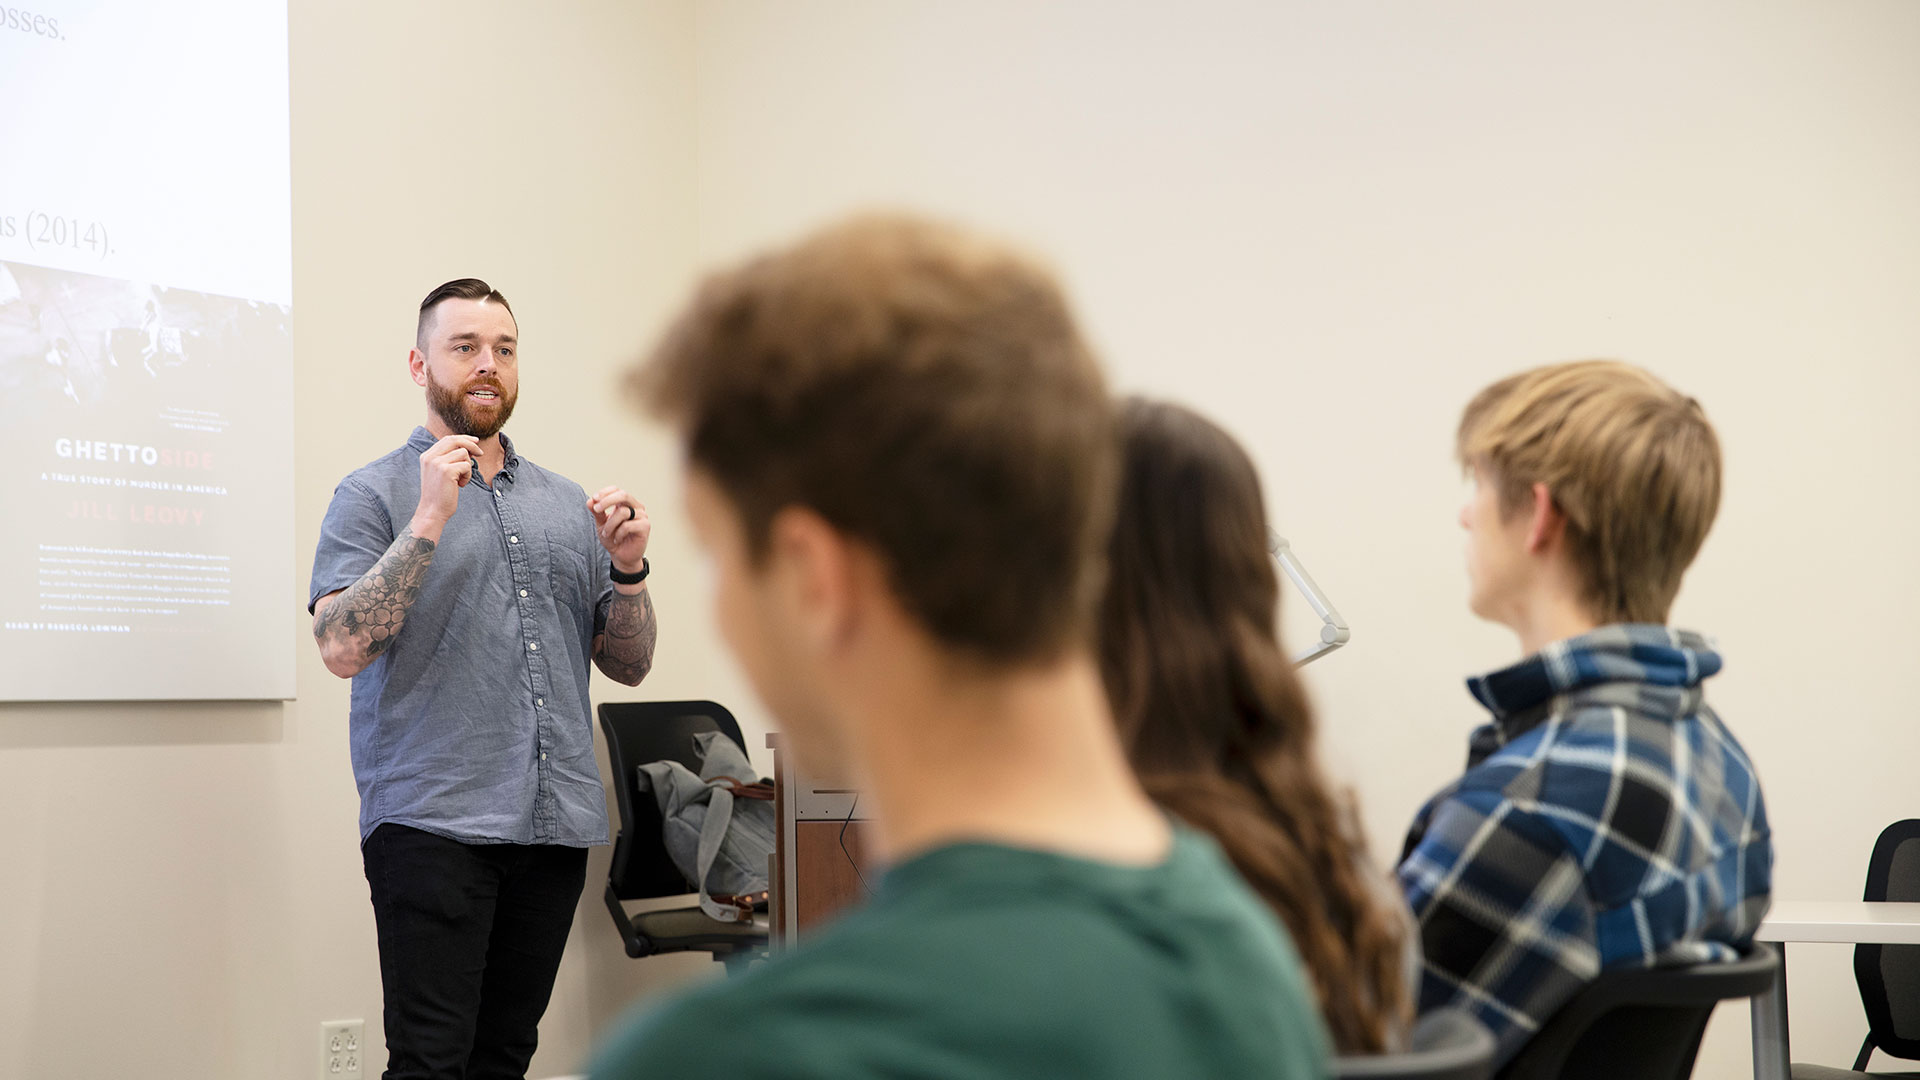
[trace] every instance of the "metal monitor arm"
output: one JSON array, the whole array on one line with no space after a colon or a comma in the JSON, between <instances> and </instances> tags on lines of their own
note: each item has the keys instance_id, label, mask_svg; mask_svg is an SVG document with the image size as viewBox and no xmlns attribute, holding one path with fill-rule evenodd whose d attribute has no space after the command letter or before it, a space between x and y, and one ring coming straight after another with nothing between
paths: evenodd
<instances>
[{"instance_id":1,"label":"metal monitor arm","mask_svg":"<svg viewBox=\"0 0 1920 1080\"><path fill-rule=\"evenodd\" d=\"M1289 541L1269 529L1269 549L1282 568L1322 621L1318 643L1293 657L1295 667L1302 666L1347 643L1351 636L1349 626L1320 589L1294 554Z\"/></svg>"}]
</instances>

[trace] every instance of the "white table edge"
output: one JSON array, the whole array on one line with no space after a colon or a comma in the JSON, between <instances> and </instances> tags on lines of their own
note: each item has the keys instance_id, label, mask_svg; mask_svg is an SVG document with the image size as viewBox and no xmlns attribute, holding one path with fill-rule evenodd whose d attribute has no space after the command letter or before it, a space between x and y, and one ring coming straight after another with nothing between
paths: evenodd
<instances>
[{"instance_id":1,"label":"white table edge","mask_svg":"<svg viewBox=\"0 0 1920 1080\"><path fill-rule=\"evenodd\" d=\"M1849 901L1790 901L1775 905L1755 931L1755 940L1773 943L1899 944L1920 944L1920 903Z\"/></svg>"}]
</instances>

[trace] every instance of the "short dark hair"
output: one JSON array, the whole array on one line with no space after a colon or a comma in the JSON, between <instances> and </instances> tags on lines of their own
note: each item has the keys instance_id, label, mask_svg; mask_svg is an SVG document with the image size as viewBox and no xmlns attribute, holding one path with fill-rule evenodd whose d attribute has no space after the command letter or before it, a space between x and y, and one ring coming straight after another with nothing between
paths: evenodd
<instances>
[{"instance_id":1,"label":"short dark hair","mask_svg":"<svg viewBox=\"0 0 1920 1080\"><path fill-rule=\"evenodd\" d=\"M476 278L463 278L446 282L432 290L421 303L416 331L416 345L424 354L427 346L427 334L431 321L433 309L442 302L451 299L478 300L499 303L512 316L512 309L504 295L483 280Z\"/></svg>"},{"instance_id":2,"label":"short dark hair","mask_svg":"<svg viewBox=\"0 0 1920 1080\"><path fill-rule=\"evenodd\" d=\"M996 666L1047 662L1091 642L1117 471L1113 408L1099 368L1051 274L1009 249L954 228L904 216L856 218L707 279L634 379L651 410L676 426L691 464L713 480L740 514L753 559L765 556L773 517L784 508L803 505L880 554L901 605L942 644Z\"/></svg>"}]
</instances>

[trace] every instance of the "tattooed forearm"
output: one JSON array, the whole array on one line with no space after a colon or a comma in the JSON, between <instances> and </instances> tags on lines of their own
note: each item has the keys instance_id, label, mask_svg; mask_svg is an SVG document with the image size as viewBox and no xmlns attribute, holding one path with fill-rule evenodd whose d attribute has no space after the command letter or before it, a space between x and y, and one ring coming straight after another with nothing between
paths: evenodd
<instances>
[{"instance_id":1,"label":"tattooed forearm","mask_svg":"<svg viewBox=\"0 0 1920 1080\"><path fill-rule=\"evenodd\" d=\"M638 685L651 668L657 633L657 626L654 609L647 590L631 596L616 591L608 613L604 635L595 658L601 670L611 678L628 685Z\"/></svg>"},{"instance_id":2,"label":"tattooed forearm","mask_svg":"<svg viewBox=\"0 0 1920 1080\"><path fill-rule=\"evenodd\" d=\"M329 668L337 674L355 674L392 646L422 585L437 545L404 529L372 569L330 601L315 618L313 632Z\"/></svg>"}]
</instances>

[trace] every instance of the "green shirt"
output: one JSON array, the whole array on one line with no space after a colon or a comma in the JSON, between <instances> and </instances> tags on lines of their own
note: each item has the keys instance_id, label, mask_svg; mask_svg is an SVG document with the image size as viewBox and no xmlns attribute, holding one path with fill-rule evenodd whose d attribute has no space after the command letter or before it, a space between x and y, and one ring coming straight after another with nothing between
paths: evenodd
<instances>
[{"instance_id":1,"label":"green shirt","mask_svg":"<svg viewBox=\"0 0 1920 1080\"><path fill-rule=\"evenodd\" d=\"M1159 866L1135 868L989 844L955 844L908 861L879 879L872 899L796 950L637 1017L604 1049L590 1072L594 1080L742 1077L946 1080L1179 1080L1325 1077L1327 1043L1291 943L1270 914L1235 876L1211 841L1180 827L1170 854Z\"/></svg>"}]
</instances>

